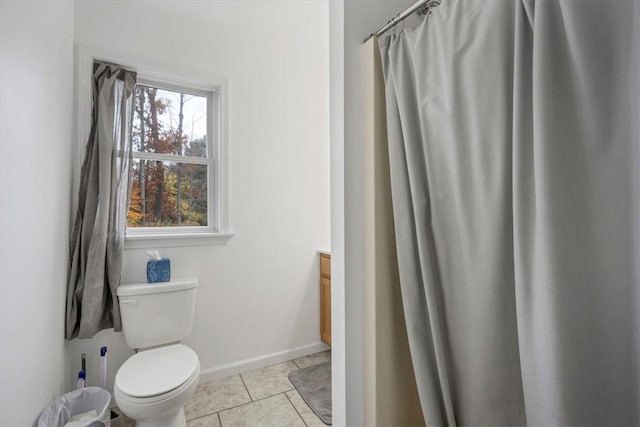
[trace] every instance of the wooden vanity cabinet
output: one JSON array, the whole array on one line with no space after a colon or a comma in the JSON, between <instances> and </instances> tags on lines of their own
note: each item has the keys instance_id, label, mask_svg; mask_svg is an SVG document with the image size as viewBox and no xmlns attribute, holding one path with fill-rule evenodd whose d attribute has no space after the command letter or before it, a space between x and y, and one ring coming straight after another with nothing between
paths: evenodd
<instances>
[{"instance_id":1,"label":"wooden vanity cabinet","mask_svg":"<svg viewBox=\"0 0 640 427\"><path fill-rule=\"evenodd\" d=\"M320 257L320 330L321 340L330 346L331 344L331 259L330 255L321 252Z\"/></svg>"}]
</instances>

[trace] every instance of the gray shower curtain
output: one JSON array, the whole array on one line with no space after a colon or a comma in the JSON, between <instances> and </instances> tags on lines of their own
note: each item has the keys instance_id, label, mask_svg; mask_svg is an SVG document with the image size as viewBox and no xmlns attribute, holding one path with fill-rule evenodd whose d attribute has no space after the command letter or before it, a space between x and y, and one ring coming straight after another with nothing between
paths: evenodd
<instances>
[{"instance_id":1,"label":"gray shower curtain","mask_svg":"<svg viewBox=\"0 0 640 427\"><path fill-rule=\"evenodd\" d=\"M129 196L129 183L132 151L130 137L133 93L136 82L136 73L112 64L95 63L93 78L93 105L92 126L81 171L78 206L70 241L70 262L68 272L65 338L90 338L100 330L113 327L117 331L122 330L116 290L120 283L124 237Z\"/></svg>"},{"instance_id":2,"label":"gray shower curtain","mask_svg":"<svg viewBox=\"0 0 640 427\"><path fill-rule=\"evenodd\" d=\"M491 1L445 0L419 27L381 38L380 47L385 77L392 194L401 286L411 352L424 415L428 425L516 426L640 425L640 193L639 82L639 3L631 0L546 1Z\"/></svg>"}]
</instances>

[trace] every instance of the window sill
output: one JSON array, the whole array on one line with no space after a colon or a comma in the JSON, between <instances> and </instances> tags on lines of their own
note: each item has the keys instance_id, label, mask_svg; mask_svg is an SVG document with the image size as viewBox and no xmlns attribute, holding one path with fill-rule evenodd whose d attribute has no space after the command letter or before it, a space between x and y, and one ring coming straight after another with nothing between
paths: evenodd
<instances>
[{"instance_id":1,"label":"window sill","mask_svg":"<svg viewBox=\"0 0 640 427\"><path fill-rule=\"evenodd\" d=\"M203 246L226 245L229 240L234 236L234 233L228 233L213 232L209 233L193 233L171 234L139 234L129 235L125 237L124 250L135 249L163 248L170 247L180 247Z\"/></svg>"}]
</instances>

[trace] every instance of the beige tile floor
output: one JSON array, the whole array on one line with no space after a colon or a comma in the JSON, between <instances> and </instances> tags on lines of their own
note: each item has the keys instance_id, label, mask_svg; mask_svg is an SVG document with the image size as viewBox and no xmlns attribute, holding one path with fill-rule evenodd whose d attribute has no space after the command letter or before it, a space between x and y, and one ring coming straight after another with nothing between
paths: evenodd
<instances>
[{"instance_id":1,"label":"beige tile floor","mask_svg":"<svg viewBox=\"0 0 640 427\"><path fill-rule=\"evenodd\" d=\"M195 393L185 405L185 414L188 427L324 427L325 425L311 410L288 379L288 373L324 362L330 361L330 350L297 359L245 372L235 375L199 384Z\"/></svg>"}]
</instances>

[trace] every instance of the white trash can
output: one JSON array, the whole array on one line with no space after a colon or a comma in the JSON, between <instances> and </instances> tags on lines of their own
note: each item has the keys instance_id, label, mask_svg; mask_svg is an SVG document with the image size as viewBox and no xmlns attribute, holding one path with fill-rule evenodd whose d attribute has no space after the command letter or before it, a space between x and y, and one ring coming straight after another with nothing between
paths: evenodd
<instances>
[{"instance_id":1,"label":"white trash can","mask_svg":"<svg viewBox=\"0 0 640 427\"><path fill-rule=\"evenodd\" d=\"M95 410L95 415L86 418L81 422L72 425L79 427L110 427L110 423L111 413L110 409L111 395L107 390L97 387L86 387L63 395L58 398L49 405L41 414L38 421L38 427L64 427L69 421L74 416L87 413Z\"/></svg>"}]
</instances>

